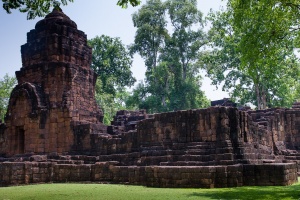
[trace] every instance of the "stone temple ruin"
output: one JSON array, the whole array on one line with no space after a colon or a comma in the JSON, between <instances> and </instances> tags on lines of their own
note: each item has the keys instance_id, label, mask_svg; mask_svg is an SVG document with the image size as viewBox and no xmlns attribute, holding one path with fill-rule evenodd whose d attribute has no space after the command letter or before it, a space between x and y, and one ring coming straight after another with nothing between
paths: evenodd
<instances>
[{"instance_id":1,"label":"stone temple ruin","mask_svg":"<svg viewBox=\"0 0 300 200\"><path fill-rule=\"evenodd\" d=\"M48 182L104 182L123 183L159 187L228 187L258 185L287 185L297 182L298 173L300 168L300 105L295 103L291 110L280 108L255 111L251 110L241 111L236 108L218 106L205 109L189 110L148 115L143 111L118 111L110 126L102 125L103 115L94 98L96 75L90 68L91 60L91 48L87 46L87 37L61 10L55 10L36 24L36 27L27 34L27 43L21 47L23 67L16 74L19 83L12 92L4 124L0 124L0 186Z\"/></svg>"}]
</instances>

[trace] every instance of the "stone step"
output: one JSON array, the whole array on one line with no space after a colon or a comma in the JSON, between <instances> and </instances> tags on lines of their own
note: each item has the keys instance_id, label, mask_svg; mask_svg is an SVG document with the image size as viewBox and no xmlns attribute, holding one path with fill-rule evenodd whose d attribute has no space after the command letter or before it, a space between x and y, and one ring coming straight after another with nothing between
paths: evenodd
<instances>
[{"instance_id":1,"label":"stone step","mask_svg":"<svg viewBox=\"0 0 300 200\"><path fill-rule=\"evenodd\" d=\"M158 146L153 146L147 147L149 146L145 147L146 146L142 147L141 146L142 151L149 150L164 150L166 149L162 146L160 145Z\"/></svg>"},{"instance_id":2,"label":"stone step","mask_svg":"<svg viewBox=\"0 0 300 200\"><path fill-rule=\"evenodd\" d=\"M245 153L243 156L244 159L257 159L257 156L259 156L255 153Z\"/></svg>"},{"instance_id":3,"label":"stone step","mask_svg":"<svg viewBox=\"0 0 300 200\"><path fill-rule=\"evenodd\" d=\"M139 154L113 154L111 155L103 155L99 156L99 162L113 161L117 161L120 162L126 160L128 162L132 162L136 160L140 157Z\"/></svg>"},{"instance_id":4,"label":"stone step","mask_svg":"<svg viewBox=\"0 0 300 200\"><path fill-rule=\"evenodd\" d=\"M146 150L148 151L143 151L141 152L141 156L161 156L168 155L168 152L165 150L159 150L161 151L157 150Z\"/></svg>"},{"instance_id":5,"label":"stone step","mask_svg":"<svg viewBox=\"0 0 300 200\"><path fill-rule=\"evenodd\" d=\"M242 164L250 164L250 160L246 159L236 159L236 162Z\"/></svg>"},{"instance_id":6,"label":"stone step","mask_svg":"<svg viewBox=\"0 0 300 200\"><path fill-rule=\"evenodd\" d=\"M262 162L265 163L275 163L276 161L272 159L262 159Z\"/></svg>"},{"instance_id":7,"label":"stone step","mask_svg":"<svg viewBox=\"0 0 300 200\"><path fill-rule=\"evenodd\" d=\"M151 165L158 165L162 162L170 162L171 159L172 161L172 157L168 156L155 156L151 157L141 157L141 160L140 165L146 165L144 166Z\"/></svg>"},{"instance_id":8,"label":"stone step","mask_svg":"<svg viewBox=\"0 0 300 200\"><path fill-rule=\"evenodd\" d=\"M186 145L189 146L197 146L195 145L204 146L211 146L215 145L215 142L187 142Z\"/></svg>"},{"instance_id":9,"label":"stone step","mask_svg":"<svg viewBox=\"0 0 300 200\"><path fill-rule=\"evenodd\" d=\"M175 162L161 162L160 165L163 166L211 166L216 165L216 162L214 161L207 162L195 161L179 161Z\"/></svg>"},{"instance_id":10,"label":"stone step","mask_svg":"<svg viewBox=\"0 0 300 200\"><path fill-rule=\"evenodd\" d=\"M232 165L237 164L237 161L235 160L220 160L218 163L221 165Z\"/></svg>"},{"instance_id":11,"label":"stone step","mask_svg":"<svg viewBox=\"0 0 300 200\"><path fill-rule=\"evenodd\" d=\"M56 164L84 164L84 161L80 160L82 161L78 160L58 160L54 161L58 163Z\"/></svg>"},{"instance_id":12,"label":"stone step","mask_svg":"<svg viewBox=\"0 0 300 200\"><path fill-rule=\"evenodd\" d=\"M205 145L209 144L212 145L216 143L214 142L207 142L204 141L200 142L189 142L186 144L191 145Z\"/></svg>"},{"instance_id":13,"label":"stone step","mask_svg":"<svg viewBox=\"0 0 300 200\"><path fill-rule=\"evenodd\" d=\"M178 156L177 161L197 161L206 162L213 161L215 157L214 155L185 155L181 156Z\"/></svg>"},{"instance_id":14,"label":"stone step","mask_svg":"<svg viewBox=\"0 0 300 200\"><path fill-rule=\"evenodd\" d=\"M212 145L195 145L193 146L188 146L185 148L190 149L207 149L216 148L211 146Z\"/></svg>"},{"instance_id":15,"label":"stone step","mask_svg":"<svg viewBox=\"0 0 300 200\"><path fill-rule=\"evenodd\" d=\"M300 156L300 152L297 150L293 150L287 149L287 151L286 153L285 151L286 155L291 156Z\"/></svg>"},{"instance_id":16,"label":"stone step","mask_svg":"<svg viewBox=\"0 0 300 200\"><path fill-rule=\"evenodd\" d=\"M143 156L156 156L171 155L183 155L187 153L183 150L148 150L146 151L142 151L141 154Z\"/></svg>"},{"instance_id":17,"label":"stone step","mask_svg":"<svg viewBox=\"0 0 300 200\"><path fill-rule=\"evenodd\" d=\"M245 164L263 164L262 160L258 159L244 159L244 161L248 162Z\"/></svg>"},{"instance_id":18,"label":"stone step","mask_svg":"<svg viewBox=\"0 0 300 200\"><path fill-rule=\"evenodd\" d=\"M186 148L193 149L202 148L206 149L204 148L215 148L215 143L209 142L190 142L186 144Z\"/></svg>"},{"instance_id":19,"label":"stone step","mask_svg":"<svg viewBox=\"0 0 300 200\"><path fill-rule=\"evenodd\" d=\"M216 154L222 154L229 153L233 153L233 148L229 147L225 148L219 148L215 150Z\"/></svg>"},{"instance_id":20,"label":"stone step","mask_svg":"<svg viewBox=\"0 0 300 200\"><path fill-rule=\"evenodd\" d=\"M215 154L215 149L193 149L185 151L186 154L195 155L206 155Z\"/></svg>"},{"instance_id":21,"label":"stone step","mask_svg":"<svg viewBox=\"0 0 300 200\"><path fill-rule=\"evenodd\" d=\"M264 154L260 154L259 160L260 159L272 160L276 158L275 157L274 155Z\"/></svg>"},{"instance_id":22,"label":"stone step","mask_svg":"<svg viewBox=\"0 0 300 200\"><path fill-rule=\"evenodd\" d=\"M300 160L300 156L285 156L285 159L288 160Z\"/></svg>"},{"instance_id":23,"label":"stone step","mask_svg":"<svg viewBox=\"0 0 300 200\"><path fill-rule=\"evenodd\" d=\"M234 158L234 154L230 153L225 153L221 154L216 154L216 159L219 160L233 160Z\"/></svg>"},{"instance_id":24,"label":"stone step","mask_svg":"<svg viewBox=\"0 0 300 200\"><path fill-rule=\"evenodd\" d=\"M300 158L300 153L296 152L298 153L290 153L286 156L299 156Z\"/></svg>"}]
</instances>

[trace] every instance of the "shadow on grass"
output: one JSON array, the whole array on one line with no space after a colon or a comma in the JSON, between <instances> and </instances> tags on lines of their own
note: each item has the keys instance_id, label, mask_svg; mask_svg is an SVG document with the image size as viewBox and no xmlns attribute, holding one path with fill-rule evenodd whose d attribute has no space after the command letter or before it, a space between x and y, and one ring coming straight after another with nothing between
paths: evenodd
<instances>
[{"instance_id":1,"label":"shadow on grass","mask_svg":"<svg viewBox=\"0 0 300 200\"><path fill-rule=\"evenodd\" d=\"M294 184L296 185L288 186L275 186L271 187L265 186L243 187L232 188L212 189L202 193L203 192L195 192L191 194L188 195L188 197L199 197L199 199L204 198L204 197L210 199L239 199L243 200L264 199L275 199L279 200L286 199L300 199L300 184Z\"/></svg>"}]
</instances>

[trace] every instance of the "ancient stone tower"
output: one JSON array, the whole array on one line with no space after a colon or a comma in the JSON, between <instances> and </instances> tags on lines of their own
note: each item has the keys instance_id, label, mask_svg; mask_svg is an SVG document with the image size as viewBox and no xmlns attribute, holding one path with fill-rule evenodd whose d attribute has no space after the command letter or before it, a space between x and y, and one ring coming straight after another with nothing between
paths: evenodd
<instances>
[{"instance_id":1,"label":"ancient stone tower","mask_svg":"<svg viewBox=\"0 0 300 200\"><path fill-rule=\"evenodd\" d=\"M91 48L87 46L87 38L84 32L78 30L76 24L60 10L55 10L37 23L34 29L27 34L27 43L21 47L22 59L22 68L16 73L18 84L14 89L11 96L5 122L7 127L4 134L5 146L0 149L0 154L11 155L29 153L68 153L75 150L81 150L84 142L89 142L89 134L94 131L100 132L105 131L101 122L103 117L102 112L96 104L94 97L94 88L96 80L96 74L90 69L91 59Z\"/></svg>"}]
</instances>

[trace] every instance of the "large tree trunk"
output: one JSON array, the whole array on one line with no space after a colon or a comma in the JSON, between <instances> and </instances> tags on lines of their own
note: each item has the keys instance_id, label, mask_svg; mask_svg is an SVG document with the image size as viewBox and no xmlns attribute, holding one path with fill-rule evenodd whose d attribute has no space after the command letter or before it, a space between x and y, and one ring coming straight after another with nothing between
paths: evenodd
<instances>
[{"instance_id":1,"label":"large tree trunk","mask_svg":"<svg viewBox=\"0 0 300 200\"><path fill-rule=\"evenodd\" d=\"M187 70L184 64L183 67L183 78L182 76L184 82L186 79L187 74L186 76L187 73Z\"/></svg>"},{"instance_id":2,"label":"large tree trunk","mask_svg":"<svg viewBox=\"0 0 300 200\"><path fill-rule=\"evenodd\" d=\"M164 91L162 98L162 105L165 109L167 107L166 102L167 90L168 92L169 86L169 81L168 77L166 77L165 86L165 88L162 88Z\"/></svg>"},{"instance_id":3,"label":"large tree trunk","mask_svg":"<svg viewBox=\"0 0 300 200\"><path fill-rule=\"evenodd\" d=\"M266 96L266 92L263 86L258 85L260 84L255 84L255 89L257 101L257 109L259 110L266 109L267 107Z\"/></svg>"},{"instance_id":4,"label":"large tree trunk","mask_svg":"<svg viewBox=\"0 0 300 200\"><path fill-rule=\"evenodd\" d=\"M260 110L261 110L261 103L260 92L259 85L255 84L254 88L255 87L256 96L257 100L257 109Z\"/></svg>"},{"instance_id":5,"label":"large tree trunk","mask_svg":"<svg viewBox=\"0 0 300 200\"><path fill-rule=\"evenodd\" d=\"M262 86L261 90L262 96L261 94L262 101L261 99L262 103L262 109L266 109L267 107L266 96L266 92L264 87Z\"/></svg>"}]
</instances>

